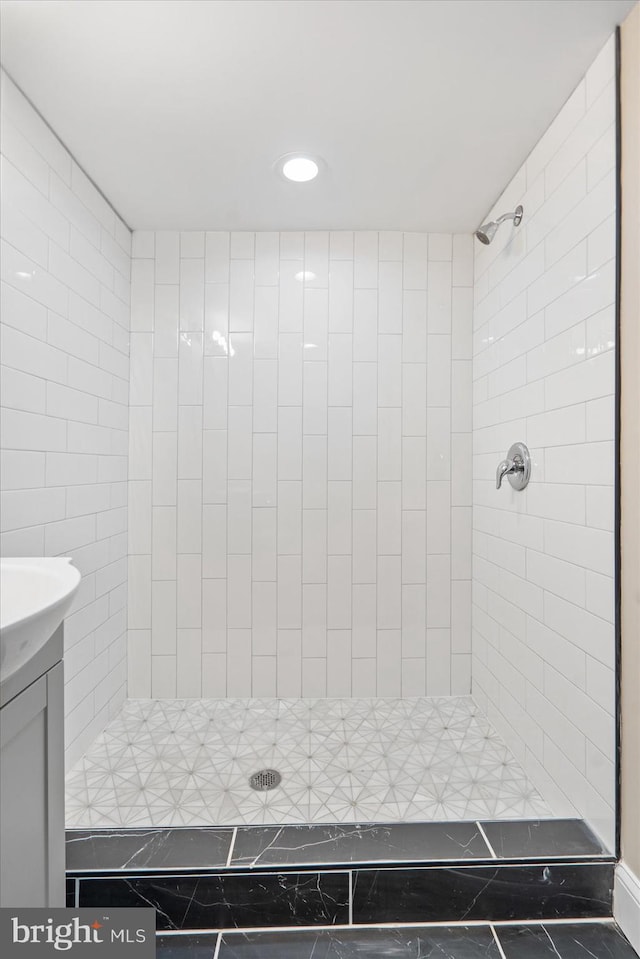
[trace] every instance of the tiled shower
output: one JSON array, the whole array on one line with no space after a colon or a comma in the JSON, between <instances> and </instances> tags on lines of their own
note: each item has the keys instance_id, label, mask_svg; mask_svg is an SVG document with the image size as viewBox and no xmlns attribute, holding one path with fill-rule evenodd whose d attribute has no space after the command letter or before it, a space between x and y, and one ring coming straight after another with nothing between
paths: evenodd
<instances>
[{"instance_id":1,"label":"tiled shower","mask_svg":"<svg viewBox=\"0 0 640 959\"><path fill-rule=\"evenodd\" d=\"M129 231L18 90L3 76L3 345L3 550L5 555L70 554L84 575L65 634L69 814L72 825L147 825L198 822L205 806L213 823L552 816L583 816L612 848L614 819L613 550L615 341L615 137L614 44L610 41L500 198L492 214L524 204L522 227L505 226L489 248L464 235L361 231L226 233L207 223L200 232ZM533 481L524 493L495 488L495 467L515 440L527 442L533 457ZM278 802L286 793L249 794L246 779L257 767L277 765L310 800ZM226 806L218 758L247 801Z\"/></svg>"}]
</instances>

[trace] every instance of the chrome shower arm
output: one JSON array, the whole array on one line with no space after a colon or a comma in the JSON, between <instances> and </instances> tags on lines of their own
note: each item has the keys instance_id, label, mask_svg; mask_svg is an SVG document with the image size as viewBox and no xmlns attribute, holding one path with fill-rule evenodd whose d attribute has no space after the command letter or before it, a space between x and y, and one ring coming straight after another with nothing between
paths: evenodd
<instances>
[{"instance_id":1,"label":"chrome shower arm","mask_svg":"<svg viewBox=\"0 0 640 959\"><path fill-rule=\"evenodd\" d=\"M519 225L522 219L523 215L523 207L520 205L518 205L514 212L509 212L502 215L498 217L496 221L495 221L498 225L508 220L513 220L515 227Z\"/></svg>"}]
</instances>

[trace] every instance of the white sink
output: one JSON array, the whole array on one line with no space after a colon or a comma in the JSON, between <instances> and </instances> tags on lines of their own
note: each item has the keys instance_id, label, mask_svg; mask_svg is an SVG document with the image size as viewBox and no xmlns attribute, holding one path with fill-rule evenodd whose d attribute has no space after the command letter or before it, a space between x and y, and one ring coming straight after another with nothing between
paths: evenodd
<instances>
[{"instance_id":1,"label":"white sink","mask_svg":"<svg viewBox=\"0 0 640 959\"><path fill-rule=\"evenodd\" d=\"M62 621L68 610L81 579L80 573L71 563L71 558L6 558L0 560L0 678L4 681L29 661L45 644Z\"/></svg>"}]
</instances>

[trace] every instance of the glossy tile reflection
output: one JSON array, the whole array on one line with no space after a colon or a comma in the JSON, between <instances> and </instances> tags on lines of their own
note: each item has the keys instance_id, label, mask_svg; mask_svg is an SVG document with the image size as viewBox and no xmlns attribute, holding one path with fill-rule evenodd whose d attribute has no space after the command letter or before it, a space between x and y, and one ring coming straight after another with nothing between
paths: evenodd
<instances>
[{"instance_id":1,"label":"glossy tile reflection","mask_svg":"<svg viewBox=\"0 0 640 959\"><path fill-rule=\"evenodd\" d=\"M334 823L540 818L552 814L506 746L469 696L413 699L273 700L130 700L67 777L67 826L74 828L312 823ZM282 773L282 785L268 792L255 792L248 786L249 775L264 767L274 767Z\"/></svg>"},{"instance_id":2,"label":"glossy tile reflection","mask_svg":"<svg viewBox=\"0 0 640 959\"><path fill-rule=\"evenodd\" d=\"M79 906L96 908L150 906L156 908L157 930L215 929L274 926L343 925L349 922L349 873L327 872L320 873L263 873L247 876L240 874L185 876L148 876L79 880Z\"/></svg>"},{"instance_id":3,"label":"glossy tile reflection","mask_svg":"<svg viewBox=\"0 0 640 959\"><path fill-rule=\"evenodd\" d=\"M233 833L232 829L209 829L201 827L194 829L187 828L162 831L150 829L124 829L120 831L100 830L91 832L79 830L67 833L66 842L67 871L156 870L220 868L226 865Z\"/></svg>"},{"instance_id":4,"label":"glossy tile reflection","mask_svg":"<svg viewBox=\"0 0 640 959\"><path fill-rule=\"evenodd\" d=\"M509 858L546 859L573 857L600 856L607 852L602 843L585 822L579 819L556 819L558 820L486 822L481 824L484 832L497 858Z\"/></svg>"},{"instance_id":5,"label":"glossy tile reflection","mask_svg":"<svg viewBox=\"0 0 640 959\"><path fill-rule=\"evenodd\" d=\"M388 959L393 956L399 959L484 959L501 959L490 927L480 927L344 930L291 933L223 934L218 959L365 959ZM158 953L159 959L170 959L162 951Z\"/></svg>"},{"instance_id":6,"label":"glossy tile reflection","mask_svg":"<svg viewBox=\"0 0 640 959\"><path fill-rule=\"evenodd\" d=\"M281 827L250 827L238 829L233 849L231 864L235 866L250 866L324 864L343 864L369 862L414 862L479 859L491 859L491 854L475 822L457 823L407 823L342 826L338 825L287 826Z\"/></svg>"},{"instance_id":7,"label":"glossy tile reflection","mask_svg":"<svg viewBox=\"0 0 640 959\"><path fill-rule=\"evenodd\" d=\"M537 924L511 926L480 925L428 927L296 930L277 931L205 933L182 935L159 934L156 941L157 959L293 959L443 959L571 959L637 959L636 954L614 923L601 922Z\"/></svg>"},{"instance_id":8,"label":"glossy tile reflection","mask_svg":"<svg viewBox=\"0 0 640 959\"><path fill-rule=\"evenodd\" d=\"M532 919L566 919L604 917L612 915L613 863L596 864L566 864L514 866L500 865L437 867L418 869L363 869L356 872L353 879L353 922L366 924L384 922L419 922L510 921L526 917Z\"/></svg>"},{"instance_id":9,"label":"glossy tile reflection","mask_svg":"<svg viewBox=\"0 0 640 959\"><path fill-rule=\"evenodd\" d=\"M637 954L614 923L580 924L567 923L556 925L502 927L499 931L499 937L506 959L568 959L637 959Z\"/></svg>"}]
</instances>

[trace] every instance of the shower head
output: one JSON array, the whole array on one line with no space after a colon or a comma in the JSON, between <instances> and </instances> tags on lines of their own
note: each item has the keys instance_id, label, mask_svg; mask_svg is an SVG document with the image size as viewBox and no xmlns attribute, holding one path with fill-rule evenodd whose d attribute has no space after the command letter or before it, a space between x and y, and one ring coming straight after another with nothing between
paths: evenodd
<instances>
[{"instance_id":1,"label":"shower head","mask_svg":"<svg viewBox=\"0 0 640 959\"><path fill-rule=\"evenodd\" d=\"M515 212L502 215L493 221L489 221L478 228L474 234L483 244L488 245L492 242L499 227L505 220L514 220L514 227L519 225L523 216L523 209L522 205L517 205Z\"/></svg>"},{"instance_id":2,"label":"shower head","mask_svg":"<svg viewBox=\"0 0 640 959\"><path fill-rule=\"evenodd\" d=\"M498 228L498 223L495 221L490 221L477 229L474 234L484 245L489 245L492 241Z\"/></svg>"}]
</instances>

